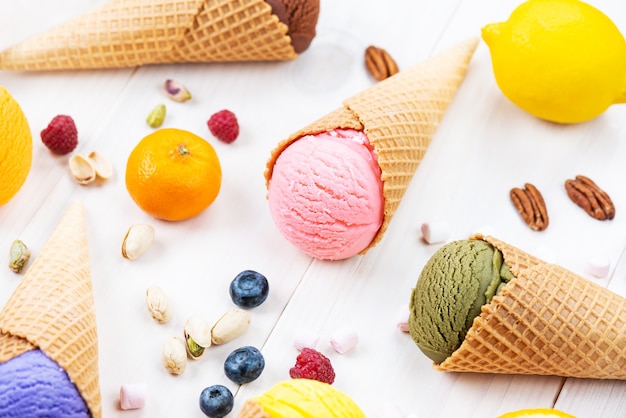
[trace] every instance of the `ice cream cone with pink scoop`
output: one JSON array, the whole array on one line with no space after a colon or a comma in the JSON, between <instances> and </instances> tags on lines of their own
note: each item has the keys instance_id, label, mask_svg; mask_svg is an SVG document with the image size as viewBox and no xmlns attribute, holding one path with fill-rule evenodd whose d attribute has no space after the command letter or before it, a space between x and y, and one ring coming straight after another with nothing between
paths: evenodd
<instances>
[{"instance_id":1,"label":"ice cream cone with pink scoop","mask_svg":"<svg viewBox=\"0 0 626 418\"><path fill-rule=\"evenodd\" d=\"M463 80L478 40L469 39L411 68L397 74L344 101L342 106L290 136L274 149L268 162L265 174L270 212L276 225L285 238L306 254L319 259L338 260L365 253L381 240L452 99Z\"/></svg>"}]
</instances>

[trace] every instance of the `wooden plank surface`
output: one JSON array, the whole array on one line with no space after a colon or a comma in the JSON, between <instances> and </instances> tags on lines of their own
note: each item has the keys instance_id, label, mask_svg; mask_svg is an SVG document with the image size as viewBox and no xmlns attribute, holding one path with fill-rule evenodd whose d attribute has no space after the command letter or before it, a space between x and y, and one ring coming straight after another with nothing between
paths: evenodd
<instances>
[{"instance_id":1,"label":"wooden plank surface","mask_svg":"<svg viewBox=\"0 0 626 418\"><path fill-rule=\"evenodd\" d=\"M493 79L490 54L484 42L479 45L465 80L452 103L382 242L366 254L335 263L309 259L284 240L273 224L268 211L263 174L266 158L279 140L338 106L342 100L374 84L362 65L364 49L371 44L386 48L404 69L470 36L479 36L483 25L505 19L520 1L454 0L437 1L391 0L387 2L323 0L317 36L309 50L294 62L166 65L128 69L32 73L0 72L0 81L22 105L34 137L33 167L24 187L10 203L0 207L0 250L20 237L36 255L71 200L80 198L86 206L98 324L104 417L201 417L197 399L203 387L222 383L236 392L236 406L287 376L297 354L292 341L299 331L319 335L318 349L331 358L337 374L335 385L353 397L369 417L383 417L386 406L423 417L495 417L511 409L556 406L580 418L625 416L626 382L590 381L554 377L453 374L438 373L408 337L396 329L397 310L407 302L422 267L439 246L422 242L418 231L422 222L441 219L453 226L453 238L464 238L473 232L487 232L626 296L626 266L615 267L626 245L626 219L620 214L625 205L626 107L613 106L599 118L581 125L561 126L540 121L519 110L502 95ZM131 200L124 185L125 162L135 143L153 130L144 123L148 113L160 101L169 106L165 126L190 130L212 142L221 160L224 175L222 189L216 202L198 218L176 223L157 221L142 212ZM224 346L212 347L208 356L190 363L184 375L173 378L160 366L161 343L170 335L180 335L185 318L196 313L213 320L232 307L227 285L243 269L259 270L270 279L271 293L265 304L251 311L253 325L244 336ZM67 157L55 157L40 143L39 132L54 115L64 113L74 116L81 138L77 152L99 151L113 161L115 177L98 187L80 187L68 176ZM0 1L0 49L6 47L101 4L103 0ZM610 193L618 210L612 222L594 221L567 199L562 183L578 174L588 175ZM536 185L545 196L551 216L549 229L537 234L524 225L508 199L508 191L528 181ZM240 388L223 376L223 361L230 351L243 344L260 347L268 363L261 378ZM156 242L147 254L132 262L121 257L120 244L128 226L146 222L156 228ZM241 123L241 137L229 146L212 138L205 124L210 114L223 108L234 110ZM154 283L164 288L175 305L175 318L167 325L157 325L144 309L144 289ZM118 404L120 384L142 382L149 386L148 404L141 411L121 411ZM331 349L328 336L345 325L359 332L359 345L342 356ZM161 85L166 78L176 78L189 88L194 100L183 104L165 101ZM592 4L609 14L621 30L626 32L626 13L618 0L593 0ZM603 255L611 260L611 278L595 279L585 271L588 259ZM0 268L0 305L4 304L21 277Z\"/></svg>"}]
</instances>

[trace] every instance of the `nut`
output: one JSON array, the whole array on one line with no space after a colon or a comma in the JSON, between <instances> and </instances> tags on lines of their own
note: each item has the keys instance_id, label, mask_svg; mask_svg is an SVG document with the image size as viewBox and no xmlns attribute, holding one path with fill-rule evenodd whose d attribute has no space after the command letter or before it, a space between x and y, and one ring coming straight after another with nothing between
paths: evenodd
<instances>
[{"instance_id":1,"label":"nut","mask_svg":"<svg viewBox=\"0 0 626 418\"><path fill-rule=\"evenodd\" d=\"M113 172L112 166L109 160L99 153L95 151L91 151L87 157L93 166L97 177L105 180L111 177Z\"/></svg>"},{"instance_id":2,"label":"nut","mask_svg":"<svg viewBox=\"0 0 626 418\"><path fill-rule=\"evenodd\" d=\"M201 357L204 353L206 348L211 347L211 328L205 320L197 316L190 316L186 322L184 328L184 336L186 349L191 358L195 359Z\"/></svg>"},{"instance_id":3,"label":"nut","mask_svg":"<svg viewBox=\"0 0 626 418\"><path fill-rule=\"evenodd\" d=\"M130 227L123 240L122 247L122 254L126 259L134 260L147 251L147 250L151 245L154 239L154 229L152 226L143 224L135 224Z\"/></svg>"},{"instance_id":4,"label":"nut","mask_svg":"<svg viewBox=\"0 0 626 418\"><path fill-rule=\"evenodd\" d=\"M96 179L96 171L92 161L88 158L80 154L75 154L70 157L69 162L69 168L72 175L76 182L82 185L86 185L92 182Z\"/></svg>"},{"instance_id":5,"label":"nut","mask_svg":"<svg viewBox=\"0 0 626 418\"><path fill-rule=\"evenodd\" d=\"M365 52L365 65L369 72L376 80L381 81L399 72L398 66L388 52L381 48L373 46L369 46Z\"/></svg>"},{"instance_id":6,"label":"nut","mask_svg":"<svg viewBox=\"0 0 626 418\"><path fill-rule=\"evenodd\" d=\"M10 248L10 258L9 267L12 271L19 274L28 261L31 255L30 251L24 243L20 240L14 240Z\"/></svg>"},{"instance_id":7,"label":"nut","mask_svg":"<svg viewBox=\"0 0 626 418\"><path fill-rule=\"evenodd\" d=\"M250 324L251 318L249 313L240 309L231 309L225 313L222 317L218 319L211 330L212 343L217 345L229 342L242 335L248 328Z\"/></svg>"},{"instance_id":8,"label":"nut","mask_svg":"<svg viewBox=\"0 0 626 418\"><path fill-rule=\"evenodd\" d=\"M164 291L159 286L151 286L146 291L146 302L149 312L156 321L161 324L169 322L173 314L173 310L169 301Z\"/></svg>"},{"instance_id":9,"label":"nut","mask_svg":"<svg viewBox=\"0 0 626 418\"><path fill-rule=\"evenodd\" d=\"M569 179L565 181L565 188L568 195L573 202L584 210L592 217L599 220L610 220L614 218L615 214L615 207L608 194L587 177L578 174L574 179Z\"/></svg>"},{"instance_id":10,"label":"nut","mask_svg":"<svg viewBox=\"0 0 626 418\"><path fill-rule=\"evenodd\" d=\"M167 79L164 85L165 91L168 97L173 100L179 102L184 102L191 99L191 95L187 89L181 84L176 81L171 79Z\"/></svg>"},{"instance_id":11,"label":"nut","mask_svg":"<svg viewBox=\"0 0 626 418\"><path fill-rule=\"evenodd\" d=\"M518 188L511 189L510 194L510 198L524 221L532 230L539 231L545 230L548 227L549 221L546 205L540 192L531 183L525 183L524 189Z\"/></svg>"},{"instance_id":12,"label":"nut","mask_svg":"<svg viewBox=\"0 0 626 418\"><path fill-rule=\"evenodd\" d=\"M187 363L187 355L184 342L179 337L173 336L165 341L162 352L162 359L164 367L172 374L179 375L185 371Z\"/></svg>"},{"instance_id":13,"label":"nut","mask_svg":"<svg viewBox=\"0 0 626 418\"><path fill-rule=\"evenodd\" d=\"M161 126L164 121L166 114L166 108L164 104L159 104L154 108L148 116L146 121L149 126L153 128L157 128Z\"/></svg>"}]
</instances>

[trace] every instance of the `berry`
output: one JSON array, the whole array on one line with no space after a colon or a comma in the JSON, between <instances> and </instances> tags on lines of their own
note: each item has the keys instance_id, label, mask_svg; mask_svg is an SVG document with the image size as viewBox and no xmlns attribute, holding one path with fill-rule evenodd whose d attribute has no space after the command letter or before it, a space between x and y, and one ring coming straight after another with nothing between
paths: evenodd
<instances>
[{"instance_id":1,"label":"berry","mask_svg":"<svg viewBox=\"0 0 626 418\"><path fill-rule=\"evenodd\" d=\"M239 127L237 119L234 113L228 110L221 110L211 116L207 123L209 129L214 136L225 143L232 143L239 136Z\"/></svg>"},{"instance_id":2,"label":"berry","mask_svg":"<svg viewBox=\"0 0 626 418\"><path fill-rule=\"evenodd\" d=\"M199 400L199 405L202 412L210 418L221 418L229 414L232 410L234 406L234 398L230 390L224 386L220 385L214 385L206 388L201 392Z\"/></svg>"},{"instance_id":3,"label":"berry","mask_svg":"<svg viewBox=\"0 0 626 418\"><path fill-rule=\"evenodd\" d=\"M263 303L267 298L269 291L269 285L265 276L253 270L245 270L237 275L230 284L229 292L233 303L242 308L251 308L256 307Z\"/></svg>"},{"instance_id":4,"label":"berry","mask_svg":"<svg viewBox=\"0 0 626 418\"><path fill-rule=\"evenodd\" d=\"M329 359L319 352L313 349L304 347L297 357L295 366L290 369L289 372L291 378L304 378L332 384L335 378L335 372Z\"/></svg>"},{"instance_id":5,"label":"berry","mask_svg":"<svg viewBox=\"0 0 626 418\"><path fill-rule=\"evenodd\" d=\"M69 116L65 115L56 115L51 121L45 129L41 131L41 136L42 142L53 152L62 155L67 154L74 150L78 143L78 135L76 126L73 119Z\"/></svg>"},{"instance_id":6,"label":"berry","mask_svg":"<svg viewBox=\"0 0 626 418\"><path fill-rule=\"evenodd\" d=\"M235 383L240 384L248 383L258 378L261 374L265 366L265 361L263 356L257 348L250 346L244 346L232 351L224 362L224 372L229 379Z\"/></svg>"}]
</instances>

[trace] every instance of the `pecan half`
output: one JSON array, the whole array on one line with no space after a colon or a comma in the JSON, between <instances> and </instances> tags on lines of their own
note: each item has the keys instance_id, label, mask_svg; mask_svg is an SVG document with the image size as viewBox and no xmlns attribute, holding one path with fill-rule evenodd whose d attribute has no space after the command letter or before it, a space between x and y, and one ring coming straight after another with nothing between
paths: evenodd
<instances>
[{"instance_id":1,"label":"pecan half","mask_svg":"<svg viewBox=\"0 0 626 418\"><path fill-rule=\"evenodd\" d=\"M365 65L369 72L376 80L381 81L399 72L398 66L391 56L384 49L373 46L369 46L365 52Z\"/></svg>"},{"instance_id":2,"label":"pecan half","mask_svg":"<svg viewBox=\"0 0 626 418\"><path fill-rule=\"evenodd\" d=\"M577 175L575 179L569 179L565 181L565 188L570 199L577 205L583 209L592 217L599 220L610 220L614 218L615 214L615 207L608 194L599 187L590 179L581 175Z\"/></svg>"},{"instance_id":3,"label":"pecan half","mask_svg":"<svg viewBox=\"0 0 626 418\"><path fill-rule=\"evenodd\" d=\"M545 230L548 227L549 221L546 205L541 194L535 186L529 183L525 183L524 189L518 188L511 189L510 194L510 198L524 221L532 230L539 231Z\"/></svg>"}]
</instances>

